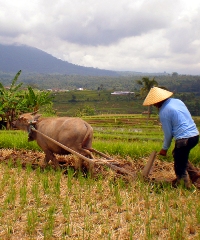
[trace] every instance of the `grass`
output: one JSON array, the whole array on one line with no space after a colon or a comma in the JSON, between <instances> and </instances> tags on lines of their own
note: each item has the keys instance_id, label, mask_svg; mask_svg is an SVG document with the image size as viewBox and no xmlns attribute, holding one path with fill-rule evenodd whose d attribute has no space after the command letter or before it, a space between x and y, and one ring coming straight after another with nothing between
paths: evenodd
<instances>
[{"instance_id":1,"label":"grass","mask_svg":"<svg viewBox=\"0 0 200 240\"><path fill-rule=\"evenodd\" d=\"M194 188L187 190L180 186L174 190L169 183L162 183L147 182L139 177L134 181L126 181L122 178L115 176L109 168L107 174L94 179L89 176L85 177L81 172L75 175L73 170L69 168L67 174L49 169L42 170L37 167L34 171L29 164L25 169L19 162L14 166L11 158L7 162L1 161L0 172L0 239L88 239L109 239L113 240L120 239L139 239L144 240L164 239L168 240L191 239L196 240L200 239L200 191ZM106 119L105 115L97 121L94 127L94 136L93 147L98 150L114 156L119 156L134 161L148 156L154 150L159 151L162 145L163 134L158 125L154 121L146 123L141 117L140 124L138 124L138 117L129 116L129 120L135 119L135 125L128 125L126 116L109 116L110 121L105 122L111 125L102 127L102 121ZM7 148L40 150L35 142L27 142L27 133L19 131L0 131L0 148ZM191 158L198 166L200 162L200 147L195 147L191 152ZM168 158L160 157L161 161L172 161L171 151L173 146L169 149ZM87 121L93 120L98 117L90 117ZM123 123L118 125L118 120ZM199 121L198 117L195 121Z\"/></svg>"},{"instance_id":2,"label":"grass","mask_svg":"<svg viewBox=\"0 0 200 240\"><path fill-rule=\"evenodd\" d=\"M1 201L0 239L11 239L18 236L22 239L35 239L39 237L43 239L154 239L199 239L200 235L199 200L199 191L189 191L182 188L173 189L169 186L160 187L155 184L146 184L143 180L139 179L136 181L127 183L122 179L115 179L111 177L103 178L96 180L82 176L72 177L72 174L64 175L58 171L46 170L45 172L36 170L29 173L25 170L19 169L10 165L0 164ZM26 187L24 188L24 179L26 179Z\"/></svg>"},{"instance_id":3,"label":"grass","mask_svg":"<svg viewBox=\"0 0 200 240\"><path fill-rule=\"evenodd\" d=\"M100 116L95 116L85 117L83 118L93 126L94 132L93 147L98 150L102 152L112 155L118 155L122 157L126 157L129 156L133 159L137 159L142 157L147 156L153 151L159 151L162 146L163 137L163 133L158 121L156 115L149 120L145 117L141 117L141 115L119 114L121 115L108 115L106 119L106 115ZM35 141L31 142L27 142L27 133L20 131L1 131L0 138L0 148L9 148L18 149L35 150L40 151L39 147ZM194 164L200 164L200 149L196 146L191 152L190 156ZM172 154L171 154L174 144L172 143L170 148L168 151L168 157L163 160L172 161ZM200 118L195 117L195 121L198 127L200 126ZM94 125L92 123L95 119L96 121ZM106 124L102 123L106 121Z\"/></svg>"},{"instance_id":4,"label":"grass","mask_svg":"<svg viewBox=\"0 0 200 240\"><path fill-rule=\"evenodd\" d=\"M81 91L74 90L67 92L62 92L54 94L53 105L54 109L56 109L59 116L76 116L78 110L85 108L87 106L92 109L93 109L95 114L115 114L130 113L130 114L143 112L146 108L142 106L143 100L139 100L133 95L129 96L125 95L120 96L118 95L111 95L112 90L105 90L100 92L96 91L87 90ZM105 107L106 104L106 109Z\"/></svg>"},{"instance_id":5,"label":"grass","mask_svg":"<svg viewBox=\"0 0 200 240\"><path fill-rule=\"evenodd\" d=\"M28 142L28 135L26 132L20 131L16 130L18 131L8 130L10 131L1 131L0 138L0 148L6 148L21 149L25 149L40 150L36 143L37 142Z\"/></svg>"}]
</instances>

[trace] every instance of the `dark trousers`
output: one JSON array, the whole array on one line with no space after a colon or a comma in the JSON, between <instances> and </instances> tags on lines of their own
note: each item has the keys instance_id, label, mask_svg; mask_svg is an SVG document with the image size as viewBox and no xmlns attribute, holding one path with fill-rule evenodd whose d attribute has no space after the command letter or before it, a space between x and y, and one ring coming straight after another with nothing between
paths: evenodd
<instances>
[{"instance_id":1,"label":"dark trousers","mask_svg":"<svg viewBox=\"0 0 200 240\"><path fill-rule=\"evenodd\" d=\"M180 178L184 178L187 174L187 167L190 150L196 146L198 144L199 140L199 136L195 136L195 137L188 138L188 142L187 142L186 146L177 147L176 143L173 151L174 163L174 168L176 176L180 179Z\"/></svg>"}]
</instances>

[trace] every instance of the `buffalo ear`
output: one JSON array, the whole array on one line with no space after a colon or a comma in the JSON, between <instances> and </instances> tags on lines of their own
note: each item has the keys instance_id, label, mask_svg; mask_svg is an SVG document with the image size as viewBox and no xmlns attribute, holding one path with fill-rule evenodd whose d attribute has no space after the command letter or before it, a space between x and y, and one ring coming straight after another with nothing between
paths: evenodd
<instances>
[{"instance_id":1,"label":"buffalo ear","mask_svg":"<svg viewBox=\"0 0 200 240\"><path fill-rule=\"evenodd\" d=\"M37 121L40 117L42 114L38 114L34 116L34 121Z\"/></svg>"},{"instance_id":2,"label":"buffalo ear","mask_svg":"<svg viewBox=\"0 0 200 240\"><path fill-rule=\"evenodd\" d=\"M39 110L36 111L31 113L31 115L35 115Z\"/></svg>"},{"instance_id":3,"label":"buffalo ear","mask_svg":"<svg viewBox=\"0 0 200 240\"><path fill-rule=\"evenodd\" d=\"M28 121L27 120L24 116L22 116L18 118L20 119L18 120L26 121L24 120Z\"/></svg>"}]
</instances>

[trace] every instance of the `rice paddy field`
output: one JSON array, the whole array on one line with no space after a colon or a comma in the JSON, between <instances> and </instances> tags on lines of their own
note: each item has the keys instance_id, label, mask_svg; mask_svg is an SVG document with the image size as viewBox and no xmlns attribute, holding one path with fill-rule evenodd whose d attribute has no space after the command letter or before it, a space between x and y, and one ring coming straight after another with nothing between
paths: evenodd
<instances>
[{"instance_id":1,"label":"rice paddy field","mask_svg":"<svg viewBox=\"0 0 200 240\"><path fill-rule=\"evenodd\" d=\"M151 239L182 240L200 240L200 190L194 185L189 191L182 186L174 189L171 185L171 180L175 177L173 169L173 161L171 153L174 142L168 152L168 157L162 157L157 155L151 172L148 178L142 178L141 173L152 151L159 151L162 146L163 133L156 115L148 119L140 114L117 115L101 115L84 117L85 120L91 124L94 130L93 148L106 154L118 163L118 167L127 169L134 174L134 178L121 173L101 164L95 164L92 177L87 171L75 171L74 164L77 160L76 156L71 155L65 156L56 156L62 168L56 171L50 166L44 169L40 167L44 154L35 142L27 142L27 133L18 130L0 131L0 239L90 239L133 240L137 239L146 240ZM190 160L195 166L200 168L200 149L198 144L191 152ZM193 118L200 130L200 117Z\"/></svg>"}]
</instances>

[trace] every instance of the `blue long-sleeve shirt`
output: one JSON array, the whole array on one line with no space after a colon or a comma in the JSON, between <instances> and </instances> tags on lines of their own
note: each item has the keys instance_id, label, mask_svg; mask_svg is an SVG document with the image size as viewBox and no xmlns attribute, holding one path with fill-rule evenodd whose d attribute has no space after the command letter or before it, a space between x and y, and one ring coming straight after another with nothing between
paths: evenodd
<instances>
[{"instance_id":1,"label":"blue long-sleeve shirt","mask_svg":"<svg viewBox=\"0 0 200 240\"><path fill-rule=\"evenodd\" d=\"M166 150L170 147L172 139L173 138L176 140L184 138L187 138L199 135L199 132L193 119L192 118L190 113L186 106L181 100L172 98L168 98L163 104L159 110L159 114L160 120L164 134L164 136L163 149Z\"/></svg>"}]
</instances>

